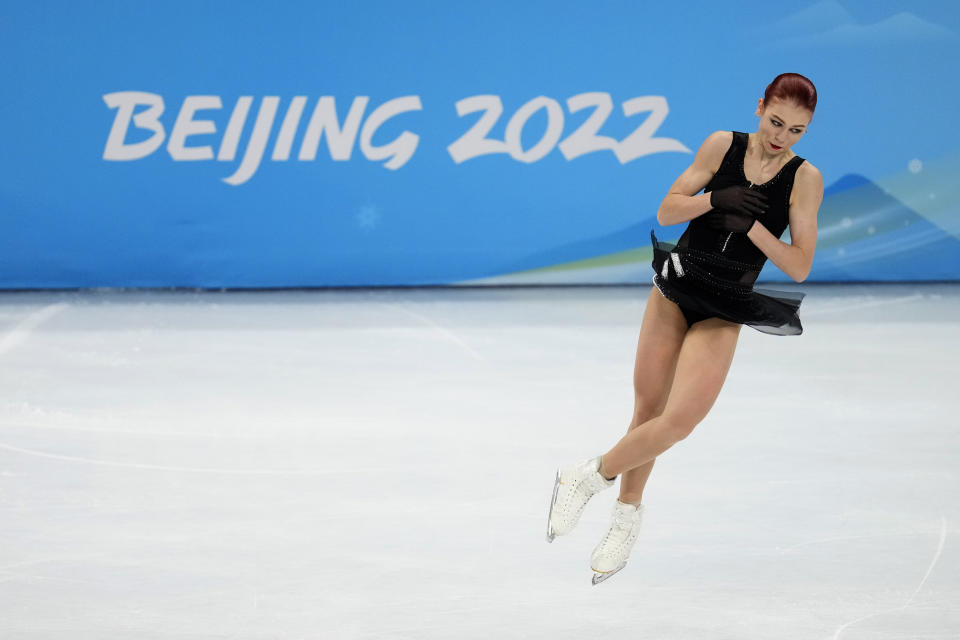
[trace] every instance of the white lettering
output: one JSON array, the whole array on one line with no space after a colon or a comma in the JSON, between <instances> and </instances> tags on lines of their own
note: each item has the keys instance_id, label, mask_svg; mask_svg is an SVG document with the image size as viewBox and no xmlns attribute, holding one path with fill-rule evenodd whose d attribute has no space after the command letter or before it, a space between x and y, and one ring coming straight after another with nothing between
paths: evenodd
<instances>
[{"instance_id":1,"label":"white lettering","mask_svg":"<svg viewBox=\"0 0 960 640\"><path fill-rule=\"evenodd\" d=\"M446 147L456 164L482 155L506 153L519 162L533 163L545 158L557 145L567 160L602 150L612 150L621 164L655 153L668 152L693 153L677 139L653 136L670 112L665 96L641 96L624 101L622 107L626 117L649 111L649 116L628 136L620 141L598 134L614 108L609 92L588 92L567 98L566 109L572 114L594 106L592 114L571 134L561 141L566 115L558 100L544 96L533 98L516 111L507 123L503 140L488 138L504 111L498 95L475 95L454 103L460 117L479 111L483 113L466 133ZM369 96L355 96L341 126L334 96L320 96L312 112L297 155L300 161L315 161L321 138L325 137L331 160L349 161L359 133L361 151L369 161L384 161L384 167L395 171L409 162L419 145L419 136L405 129L388 144L374 145L372 141L386 121L400 114L423 109L419 95L407 95L387 101L366 117ZM135 160L148 156L162 145L167 136L160 119L165 107L162 95L127 90L101 96L108 107L116 111L103 153L103 160ZM189 136L217 134L216 121L195 118L198 111L222 109L221 97L213 95L185 96L165 146L174 161L213 160L213 145L187 146ZM235 186L247 182L260 167L280 105L280 96L263 97L241 164L224 182ZM283 162L290 158L309 97L296 95L289 103L274 144L271 160ZM235 159L253 102L254 96L240 96L233 108L215 158L225 163ZM529 150L523 150L523 129L541 109L546 111L546 131ZM130 126L152 132L150 138L134 143L125 142Z\"/></svg>"},{"instance_id":2,"label":"white lettering","mask_svg":"<svg viewBox=\"0 0 960 640\"><path fill-rule=\"evenodd\" d=\"M279 103L280 98L275 96L268 96L263 98L254 126L253 132L240 166L233 175L223 179L226 183L236 186L244 183L250 179L259 167Z\"/></svg>"},{"instance_id":3,"label":"white lettering","mask_svg":"<svg viewBox=\"0 0 960 640\"><path fill-rule=\"evenodd\" d=\"M167 150L173 160L182 161L211 160L214 156L212 147L208 145L197 147L185 147L186 138L192 135L209 134L216 132L215 123L211 120L193 120L194 113L199 110L218 109L222 107L220 96L187 96L180 110L167 144Z\"/></svg>"},{"instance_id":4,"label":"white lettering","mask_svg":"<svg viewBox=\"0 0 960 640\"><path fill-rule=\"evenodd\" d=\"M158 119L165 109L162 97L151 93L132 91L107 93L102 97L108 107L117 110L103 154L103 160L123 161L136 160L151 154L162 144L165 137L165 131ZM126 144L125 140L132 116L135 127L155 132L150 138L138 143ZM133 113L137 105L149 105L148 109L135 115Z\"/></svg>"},{"instance_id":5,"label":"white lettering","mask_svg":"<svg viewBox=\"0 0 960 640\"><path fill-rule=\"evenodd\" d=\"M292 101L285 115L274 149L272 156L272 160L277 161L284 161L288 160L296 132L307 98L303 96L297 96Z\"/></svg>"},{"instance_id":6,"label":"white lettering","mask_svg":"<svg viewBox=\"0 0 960 640\"><path fill-rule=\"evenodd\" d=\"M506 128L505 142L513 159L527 163L531 163L539 160L546 156L554 147L562 135L564 124L564 117L562 109L556 100L543 96L539 96L525 103L511 118ZM547 129L539 142L528 151L523 152L521 139L523 127L532 115L541 109L546 109L548 118Z\"/></svg>"},{"instance_id":7,"label":"white lettering","mask_svg":"<svg viewBox=\"0 0 960 640\"><path fill-rule=\"evenodd\" d=\"M385 145L373 146L371 140L379 127L389 119L401 113L423 110L419 96L405 96L388 101L376 109L366 120L361 131L361 149L367 159L376 161L391 158L383 166L394 171L404 165L412 156L415 151L419 141L419 136L408 131L404 131L393 141Z\"/></svg>"},{"instance_id":8,"label":"white lettering","mask_svg":"<svg viewBox=\"0 0 960 640\"><path fill-rule=\"evenodd\" d=\"M674 151L679 152L692 153L690 149L677 140L663 137L659 138L652 137L668 115L669 110L666 98L662 96L645 96L631 99L624 102L622 106L625 115L629 117L637 113L649 111L651 115L629 136L620 142L613 151L622 165L641 156L662 152Z\"/></svg>"},{"instance_id":9,"label":"white lettering","mask_svg":"<svg viewBox=\"0 0 960 640\"><path fill-rule=\"evenodd\" d=\"M319 99L308 124L307 130L297 158L302 161L311 161L315 159L321 135L326 132L327 145L332 159L338 161L345 161L350 159L355 140L369 97L365 96L354 97L342 131L338 121L334 96L324 96Z\"/></svg>"},{"instance_id":10,"label":"white lettering","mask_svg":"<svg viewBox=\"0 0 960 640\"><path fill-rule=\"evenodd\" d=\"M231 115L228 125L217 156L217 161L233 161L235 157L236 151L248 113L253 101L253 97L249 96L241 96L238 100Z\"/></svg>"},{"instance_id":11,"label":"white lettering","mask_svg":"<svg viewBox=\"0 0 960 640\"><path fill-rule=\"evenodd\" d=\"M598 131L607 120L613 109L613 103L609 93L601 92L593 92L576 95L567 100L567 107L571 114L590 107L595 107L593 113L568 137L558 145L563 156L568 160L590 153L605 150L612 150L617 147L618 141L612 137L596 135Z\"/></svg>"},{"instance_id":12,"label":"white lettering","mask_svg":"<svg viewBox=\"0 0 960 640\"><path fill-rule=\"evenodd\" d=\"M482 155L502 153L509 153L506 143L502 141L490 139L486 137L492 129L503 112L502 102L498 95L478 95L459 100L455 105L459 117L478 111L485 110L484 115L463 135L447 147L448 152L457 164Z\"/></svg>"}]
</instances>

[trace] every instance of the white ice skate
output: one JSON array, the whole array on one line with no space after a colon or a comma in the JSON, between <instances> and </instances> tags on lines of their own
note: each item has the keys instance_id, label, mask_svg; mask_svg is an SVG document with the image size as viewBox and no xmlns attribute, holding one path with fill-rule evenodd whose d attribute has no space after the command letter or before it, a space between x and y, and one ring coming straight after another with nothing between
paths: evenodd
<instances>
[{"instance_id":1,"label":"white ice skate","mask_svg":"<svg viewBox=\"0 0 960 640\"><path fill-rule=\"evenodd\" d=\"M616 480L606 480L598 471L601 455L582 462L570 468L557 470L547 523L547 541L551 543L556 536L568 533L575 527L588 500L598 492L613 485Z\"/></svg>"},{"instance_id":2,"label":"white ice skate","mask_svg":"<svg viewBox=\"0 0 960 640\"><path fill-rule=\"evenodd\" d=\"M610 527L603 539L594 550L591 556L591 567L595 573L591 582L595 585L607 579L624 567L641 528L644 505L635 506L623 503L617 500L614 506Z\"/></svg>"}]
</instances>

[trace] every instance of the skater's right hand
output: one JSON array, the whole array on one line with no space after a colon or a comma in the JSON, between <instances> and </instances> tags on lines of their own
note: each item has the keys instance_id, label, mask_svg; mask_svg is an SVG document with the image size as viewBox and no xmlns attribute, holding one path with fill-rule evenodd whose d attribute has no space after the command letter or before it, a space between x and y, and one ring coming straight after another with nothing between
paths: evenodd
<instances>
[{"instance_id":1,"label":"skater's right hand","mask_svg":"<svg viewBox=\"0 0 960 640\"><path fill-rule=\"evenodd\" d=\"M716 229L741 233L748 233L756 221L753 216L735 212L730 212L712 211L703 216L707 224Z\"/></svg>"},{"instance_id":2,"label":"skater's right hand","mask_svg":"<svg viewBox=\"0 0 960 640\"><path fill-rule=\"evenodd\" d=\"M765 212L768 206L766 196L761 193L740 185L735 185L710 192L710 203L714 209L745 214L754 217Z\"/></svg>"}]
</instances>

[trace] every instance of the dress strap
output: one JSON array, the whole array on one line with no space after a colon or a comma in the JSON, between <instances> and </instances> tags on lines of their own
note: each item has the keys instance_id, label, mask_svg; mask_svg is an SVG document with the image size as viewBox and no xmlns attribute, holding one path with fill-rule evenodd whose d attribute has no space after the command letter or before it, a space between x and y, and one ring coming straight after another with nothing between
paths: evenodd
<instances>
[{"instance_id":1,"label":"dress strap","mask_svg":"<svg viewBox=\"0 0 960 640\"><path fill-rule=\"evenodd\" d=\"M798 156L794 156L788 163L788 165L793 165L784 168L784 173L788 173L792 184L792 180L800 166L805 160L803 157Z\"/></svg>"},{"instance_id":2,"label":"dress strap","mask_svg":"<svg viewBox=\"0 0 960 640\"><path fill-rule=\"evenodd\" d=\"M732 144L736 149L736 154L740 156L740 160L744 156L748 145L749 134L744 132L733 131L733 139Z\"/></svg>"},{"instance_id":3,"label":"dress strap","mask_svg":"<svg viewBox=\"0 0 960 640\"><path fill-rule=\"evenodd\" d=\"M735 174L739 172L738 168L742 163L746 148L747 134L742 132L732 131L732 137L730 145L723 157L720 166L716 171L715 176L731 173Z\"/></svg>"}]
</instances>

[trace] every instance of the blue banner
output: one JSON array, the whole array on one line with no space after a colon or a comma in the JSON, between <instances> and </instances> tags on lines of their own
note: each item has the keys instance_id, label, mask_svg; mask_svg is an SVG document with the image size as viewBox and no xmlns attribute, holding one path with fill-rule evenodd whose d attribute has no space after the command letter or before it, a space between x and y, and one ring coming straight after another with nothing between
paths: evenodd
<instances>
[{"instance_id":1,"label":"blue banner","mask_svg":"<svg viewBox=\"0 0 960 640\"><path fill-rule=\"evenodd\" d=\"M716 130L756 131L755 103L775 75L790 70L813 79L821 100L808 132L792 149L821 169L827 189L819 217L818 249L809 281L960 279L960 216L957 207L958 132L951 124L958 93L953 66L960 57L960 8L952 3L804 1L776 11L753 3L491 2L479 6L425 2L290 2L6 3L0 23L3 87L0 210L0 287L283 287L458 284L650 282L649 230L669 241L684 227L659 228L654 215L661 200L708 134ZM760 280L789 279L769 261Z\"/></svg>"}]
</instances>

